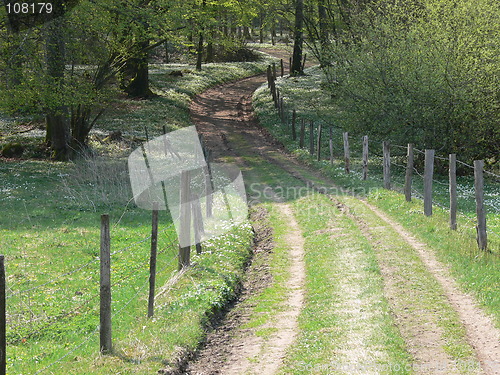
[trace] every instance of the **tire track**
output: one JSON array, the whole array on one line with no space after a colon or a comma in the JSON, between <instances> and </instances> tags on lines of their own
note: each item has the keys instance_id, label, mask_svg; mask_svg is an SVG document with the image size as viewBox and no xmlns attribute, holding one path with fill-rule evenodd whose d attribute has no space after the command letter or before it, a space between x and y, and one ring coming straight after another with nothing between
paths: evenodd
<instances>
[{"instance_id":1,"label":"tire track","mask_svg":"<svg viewBox=\"0 0 500 375\"><path fill-rule=\"evenodd\" d=\"M220 370L220 374L249 374L272 375L278 370L287 349L293 343L298 332L298 317L300 313L304 298L303 288L305 281L304 246L304 240L297 222L289 205L285 204L276 205L288 224L288 229L285 240L290 247L291 265L289 271L291 276L286 285L288 296L285 310L275 315L275 319L261 328L270 328L277 331L267 340L251 335L242 338L235 347L228 359L228 364Z\"/></svg>"},{"instance_id":2,"label":"tire track","mask_svg":"<svg viewBox=\"0 0 500 375\"><path fill-rule=\"evenodd\" d=\"M196 99L191 107L193 118L198 128L218 156L231 155L240 165L245 165L244 156L257 156L278 168L285 170L292 176L319 192L323 192L320 185L331 187L335 184L322 176L317 172L311 171L291 158L287 158L280 147L271 138L267 132L259 127L252 115L250 101L251 94L264 80L264 76L258 76L210 90ZM432 251L413 237L397 223L390 219L378 209L363 200L358 200L394 230L416 251L429 271L442 287L447 299L453 308L457 312L466 331L469 342L473 348L481 365L483 373L489 375L500 374L500 332L493 323L490 317L485 314L474 299L462 292L446 267L438 261ZM415 357L424 363L429 363L436 359L432 350L417 349L419 353L414 353ZM428 333L429 342L424 342L421 347L428 346L432 347L432 340L436 345L442 335L432 327ZM210 108L206 113L203 108ZM309 176L314 175L314 182ZM419 327L424 330L429 327Z\"/></svg>"}]
</instances>

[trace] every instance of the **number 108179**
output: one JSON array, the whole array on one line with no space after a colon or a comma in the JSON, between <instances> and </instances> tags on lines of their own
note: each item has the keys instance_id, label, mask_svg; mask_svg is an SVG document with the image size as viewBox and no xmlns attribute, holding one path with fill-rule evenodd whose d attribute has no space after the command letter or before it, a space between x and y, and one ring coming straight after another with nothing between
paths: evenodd
<instances>
[{"instance_id":1,"label":"number 108179","mask_svg":"<svg viewBox=\"0 0 500 375\"><path fill-rule=\"evenodd\" d=\"M7 3L6 6L7 12L10 14L33 14L52 13L53 8L52 3L42 3L44 2L34 3L15 2L13 3Z\"/></svg>"}]
</instances>

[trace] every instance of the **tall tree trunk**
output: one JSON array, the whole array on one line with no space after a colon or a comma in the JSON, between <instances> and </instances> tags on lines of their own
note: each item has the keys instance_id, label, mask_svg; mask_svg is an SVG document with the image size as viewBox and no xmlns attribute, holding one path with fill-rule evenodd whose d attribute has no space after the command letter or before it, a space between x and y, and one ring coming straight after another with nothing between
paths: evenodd
<instances>
[{"instance_id":1,"label":"tall tree trunk","mask_svg":"<svg viewBox=\"0 0 500 375\"><path fill-rule=\"evenodd\" d=\"M204 29L203 25L201 25L198 42L197 53L197 57L196 70L201 71L202 69L203 53L204 35ZM202 8L203 10L206 6L206 0L202 0Z\"/></svg>"},{"instance_id":2,"label":"tall tree trunk","mask_svg":"<svg viewBox=\"0 0 500 375\"><path fill-rule=\"evenodd\" d=\"M71 145L74 150L85 150L87 147L88 136L97 119L104 113L105 108L103 106L93 120L91 122L92 106L84 104L79 104L71 108L71 123L70 121L72 139L71 141ZM112 65L117 56L117 53L110 55L107 61L98 67L93 79L93 86L95 90L99 91L114 77L116 72Z\"/></svg>"},{"instance_id":3,"label":"tall tree trunk","mask_svg":"<svg viewBox=\"0 0 500 375\"><path fill-rule=\"evenodd\" d=\"M299 75L303 74L302 67L303 41L303 32L304 10L304 0L296 0L295 5L295 16L294 39L294 45L291 71L293 76Z\"/></svg>"},{"instance_id":4,"label":"tall tree trunk","mask_svg":"<svg viewBox=\"0 0 500 375\"><path fill-rule=\"evenodd\" d=\"M264 15L262 12L259 17L259 43L263 44L264 42Z\"/></svg>"},{"instance_id":5,"label":"tall tree trunk","mask_svg":"<svg viewBox=\"0 0 500 375\"><path fill-rule=\"evenodd\" d=\"M55 160L64 161L69 160L71 154L69 145L70 141L70 130L67 107L61 107L58 109L52 109L48 111L45 116L46 124L48 145L50 146L51 152L51 158Z\"/></svg>"},{"instance_id":6,"label":"tall tree trunk","mask_svg":"<svg viewBox=\"0 0 500 375\"><path fill-rule=\"evenodd\" d=\"M125 69L125 77L124 90L128 95L129 97L136 98L148 98L154 95L153 94L149 86L149 53L146 51L149 46L149 41L146 41L139 43L137 55L132 57L127 61Z\"/></svg>"},{"instance_id":7,"label":"tall tree trunk","mask_svg":"<svg viewBox=\"0 0 500 375\"><path fill-rule=\"evenodd\" d=\"M76 150L80 151L86 148L88 135L92 127L89 125L91 112L91 107L84 105L78 105L72 109L71 118L72 143L72 147Z\"/></svg>"},{"instance_id":8,"label":"tall tree trunk","mask_svg":"<svg viewBox=\"0 0 500 375\"><path fill-rule=\"evenodd\" d=\"M320 65L324 67L327 62L327 55L326 57L329 35L328 24L328 20L327 9L325 3L326 0L318 0L318 9L319 27L320 51Z\"/></svg>"},{"instance_id":9,"label":"tall tree trunk","mask_svg":"<svg viewBox=\"0 0 500 375\"><path fill-rule=\"evenodd\" d=\"M206 57L206 62L208 63L212 63L214 60L214 47L212 37L208 43L207 42Z\"/></svg>"},{"instance_id":10,"label":"tall tree trunk","mask_svg":"<svg viewBox=\"0 0 500 375\"><path fill-rule=\"evenodd\" d=\"M328 23L327 8L325 4L325 0L318 0L318 6L319 28L319 34L321 46L323 50L324 50L328 42L329 35L328 28Z\"/></svg>"},{"instance_id":11,"label":"tall tree trunk","mask_svg":"<svg viewBox=\"0 0 500 375\"><path fill-rule=\"evenodd\" d=\"M64 26L63 16L55 19L47 26L46 47L47 82L52 91L57 93L61 93L64 83L65 57ZM52 151L52 158L56 160L68 160L70 156L70 130L67 106L60 103L57 105L51 104L45 115L47 135L46 133L46 140Z\"/></svg>"},{"instance_id":12,"label":"tall tree trunk","mask_svg":"<svg viewBox=\"0 0 500 375\"><path fill-rule=\"evenodd\" d=\"M197 52L197 57L196 70L200 71L202 70L203 50L203 44L204 42L203 38L203 34L204 33L200 32L199 36Z\"/></svg>"},{"instance_id":13,"label":"tall tree trunk","mask_svg":"<svg viewBox=\"0 0 500 375\"><path fill-rule=\"evenodd\" d=\"M165 56L164 61L165 64L169 64L170 63L169 48L169 43L170 42L166 41L164 43Z\"/></svg>"},{"instance_id":14,"label":"tall tree trunk","mask_svg":"<svg viewBox=\"0 0 500 375\"><path fill-rule=\"evenodd\" d=\"M252 38L250 31L250 28L248 26L244 26L243 29L243 34L245 39L247 40L251 40Z\"/></svg>"}]
</instances>

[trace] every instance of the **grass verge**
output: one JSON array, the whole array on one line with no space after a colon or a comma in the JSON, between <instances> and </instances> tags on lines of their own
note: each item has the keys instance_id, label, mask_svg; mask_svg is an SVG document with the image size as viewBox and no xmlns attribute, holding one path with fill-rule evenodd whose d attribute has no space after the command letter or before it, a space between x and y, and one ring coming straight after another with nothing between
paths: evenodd
<instances>
[{"instance_id":1,"label":"grass verge","mask_svg":"<svg viewBox=\"0 0 500 375\"><path fill-rule=\"evenodd\" d=\"M190 125L189 102L191 97L211 86L261 72L267 63L208 64L202 72L196 72L187 66L159 65L152 67L151 80L158 97L145 101L116 98L112 107L98 123L90 139L96 155L67 164L38 160L0 159L1 198L3 214L0 218L0 244L6 257L8 296L8 373L131 374L154 372L163 367L174 365L179 355L195 348L204 335L204 328L213 313L233 297L248 257L252 234L248 224L233 229L227 235L205 244L205 254L194 258L195 265L177 280L176 241L169 214L161 213L157 285L163 290L157 301L157 310L154 319L146 319L150 222L150 213L139 209L132 203L125 157L145 139L145 125L151 137L160 134L164 124L170 130ZM97 327L99 320L99 264L97 258L99 251L99 215L103 213L109 213L112 221L112 251L119 251L112 258L113 327L114 351L112 355L100 357ZM14 131L24 129L22 123L1 122L2 143L16 141L35 145L43 142L43 133L37 129L21 134ZM105 135L113 130L121 130L123 138L117 141L104 141ZM184 69L183 77L168 76L169 71ZM24 157L34 156L27 151Z\"/></svg>"}]
</instances>

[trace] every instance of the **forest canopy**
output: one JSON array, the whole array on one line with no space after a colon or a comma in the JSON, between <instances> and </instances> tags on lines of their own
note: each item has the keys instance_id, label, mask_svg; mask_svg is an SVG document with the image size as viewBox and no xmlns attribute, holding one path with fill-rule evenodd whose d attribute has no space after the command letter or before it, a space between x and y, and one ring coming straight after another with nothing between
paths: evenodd
<instances>
[{"instance_id":1,"label":"forest canopy","mask_svg":"<svg viewBox=\"0 0 500 375\"><path fill-rule=\"evenodd\" d=\"M307 44L320 63L326 77L325 89L330 91L335 112L333 122L345 130L403 144L411 142L419 147L436 149L443 153L458 153L468 158L484 159L491 163L498 163L500 144L500 75L499 52L500 4L494 0L286 0L276 2L261 0L75 0L69 1L55 0L51 2L55 17L51 21L28 28L13 26L5 7L0 7L0 112L12 114L42 114L46 122L47 144L52 150L52 157L63 160L71 157L72 151L85 146L88 134L111 98L121 91L131 97L148 99L154 96L148 84L148 65L153 54L160 50L166 51L164 62L169 62L168 48L182 49L198 70L208 62L251 57L244 48L247 41L276 42L279 33L282 41L294 42L293 75L302 75L302 43Z\"/></svg>"},{"instance_id":2,"label":"forest canopy","mask_svg":"<svg viewBox=\"0 0 500 375\"><path fill-rule=\"evenodd\" d=\"M380 0L368 2L356 2L358 6L352 8L344 28L332 35L328 44L316 48L328 79L328 87L339 109L337 121L348 131L371 134L379 139L391 139L400 144L413 143L421 147L438 149L442 153L458 153L469 158L485 159L492 163L499 161L500 139L500 68L499 59L500 3L493 0L414 0L408 1Z\"/></svg>"}]
</instances>

